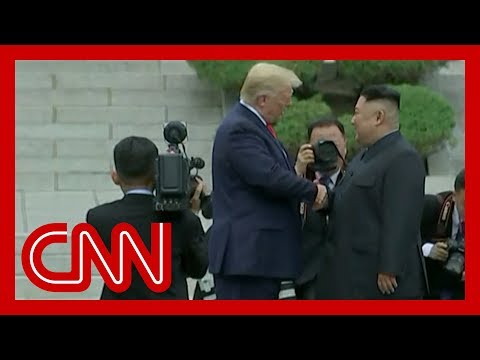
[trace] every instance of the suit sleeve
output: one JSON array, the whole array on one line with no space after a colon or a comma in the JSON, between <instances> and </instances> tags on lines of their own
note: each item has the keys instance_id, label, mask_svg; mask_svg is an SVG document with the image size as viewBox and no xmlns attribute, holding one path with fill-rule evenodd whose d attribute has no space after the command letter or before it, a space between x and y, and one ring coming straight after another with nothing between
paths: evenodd
<instances>
[{"instance_id":1,"label":"suit sleeve","mask_svg":"<svg viewBox=\"0 0 480 360\"><path fill-rule=\"evenodd\" d=\"M98 232L98 228L97 228L94 213L92 210L93 209L91 209L87 211L85 219L86 223L93 226Z\"/></svg>"},{"instance_id":2,"label":"suit sleeve","mask_svg":"<svg viewBox=\"0 0 480 360\"><path fill-rule=\"evenodd\" d=\"M208 246L205 233L200 219L192 213L187 215L184 227L184 242L184 246L182 254L182 263L184 272L189 277L196 279L202 278L205 275L208 268Z\"/></svg>"},{"instance_id":3,"label":"suit sleeve","mask_svg":"<svg viewBox=\"0 0 480 360\"><path fill-rule=\"evenodd\" d=\"M424 200L424 192L425 174L423 165L417 154L412 152L404 154L393 162L388 169L384 179L383 198L383 224L381 236L381 242L379 265L379 272L401 275L406 265L407 255L411 253L410 249L418 245Z\"/></svg>"},{"instance_id":4,"label":"suit sleeve","mask_svg":"<svg viewBox=\"0 0 480 360\"><path fill-rule=\"evenodd\" d=\"M298 176L293 172L283 168L271 157L261 139L248 129L236 128L230 134L229 139L230 145L229 164L245 182L252 186L256 186L261 188L266 192L272 195L313 203L317 194L317 187L310 181Z\"/></svg>"}]
</instances>

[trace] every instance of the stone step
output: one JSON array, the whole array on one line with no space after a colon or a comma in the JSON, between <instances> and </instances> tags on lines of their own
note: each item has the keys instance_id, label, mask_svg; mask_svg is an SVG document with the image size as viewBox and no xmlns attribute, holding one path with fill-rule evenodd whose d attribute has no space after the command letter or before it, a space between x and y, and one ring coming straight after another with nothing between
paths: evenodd
<instances>
[{"instance_id":1,"label":"stone step","mask_svg":"<svg viewBox=\"0 0 480 360\"><path fill-rule=\"evenodd\" d=\"M34 285L23 275L17 275L15 279L15 299L18 300L98 300L100 297L102 289L104 283L102 278L99 276L92 276L91 286L86 291L78 293L56 292L48 292L38 288ZM197 281L189 278L187 280L188 291L190 300L193 298L194 290Z\"/></svg>"},{"instance_id":2,"label":"stone step","mask_svg":"<svg viewBox=\"0 0 480 360\"><path fill-rule=\"evenodd\" d=\"M157 125L161 130L161 125L166 121L184 121L188 124L192 123L196 125L218 123L221 117L221 106L195 106L175 106L171 104L157 105L151 106L61 106L44 105L32 106L23 106L17 105L16 110L16 125L37 125L60 124L65 125L74 124L134 124ZM23 136L20 132L17 136Z\"/></svg>"},{"instance_id":3,"label":"stone step","mask_svg":"<svg viewBox=\"0 0 480 360\"><path fill-rule=\"evenodd\" d=\"M439 74L442 75L464 75L465 73L465 61L463 60L457 60L455 61L449 61L446 65L446 66L439 69Z\"/></svg>"},{"instance_id":4,"label":"stone step","mask_svg":"<svg viewBox=\"0 0 480 360\"><path fill-rule=\"evenodd\" d=\"M442 149L429 157L428 161L429 165L430 175L450 175L455 176L465 165L465 67L465 61L452 61L436 73L430 75L424 81L425 84L442 95L445 96L455 109L455 119L456 125L454 131L454 136L456 144L452 145L448 144Z\"/></svg>"},{"instance_id":5,"label":"stone step","mask_svg":"<svg viewBox=\"0 0 480 360\"><path fill-rule=\"evenodd\" d=\"M23 243L29 234L42 225L54 222L67 222L69 232L77 224L85 221L86 212L91 208L95 206L117 200L123 197L123 193L118 189L114 190L98 191L61 191L39 192L30 192L16 191L16 205L15 250L17 255L20 254ZM48 253L53 255L70 253L68 246L62 245L52 245ZM206 231L211 225L211 220L199 216Z\"/></svg>"},{"instance_id":6,"label":"stone step","mask_svg":"<svg viewBox=\"0 0 480 360\"><path fill-rule=\"evenodd\" d=\"M49 74L62 73L104 73L131 72L153 74L158 73L164 75L196 75L194 69L188 65L187 61L181 60L169 60L147 61L143 60L133 61L111 60L83 60L85 61L69 60L42 61L34 60L17 60L15 63L15 70L19 73L45 73Z\"/></svg>"},{"instance_id":7,"label":"stone step","mask_svg":"<svg viewBox=\"0 0 480 360\"><path fill-rule=\"evenodd\" d=\"M92 276L91 286L86 291L79 293L55 292L48 292L38 288L34 285L23 275L17 275L15 279L15 299L20 300L94 300L98 300L100 296L103 284L103 281L100 276Z\"/></svg>"}]
</instances>

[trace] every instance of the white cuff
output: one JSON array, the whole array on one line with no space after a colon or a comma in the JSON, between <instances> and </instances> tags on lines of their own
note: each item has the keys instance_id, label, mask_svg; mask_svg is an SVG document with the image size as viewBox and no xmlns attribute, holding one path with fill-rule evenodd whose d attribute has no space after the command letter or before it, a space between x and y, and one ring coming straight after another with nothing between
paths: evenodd
<instances>
[{"instance_id":1,"label":"white cuff","mask_svg":"<svg viewBox=\"0 0 480 360\"><path fill-rule=\"evenodd\" d=\"M424 257L429 257L431 251L434 245L433 243L426 243L422 246L422 250Z\"/></svg>"}]
</instances>

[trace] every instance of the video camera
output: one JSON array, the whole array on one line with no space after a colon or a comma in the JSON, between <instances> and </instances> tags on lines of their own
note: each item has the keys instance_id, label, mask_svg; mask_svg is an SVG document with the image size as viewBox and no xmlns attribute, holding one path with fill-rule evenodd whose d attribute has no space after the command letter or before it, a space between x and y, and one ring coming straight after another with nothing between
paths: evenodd
<instances>
[{"instance_id":1,"label":"video camera","mask_svg":"<svg viewBox=\"0 0 480 360\"><path fill-rule=\"evenodd\" d=\"M321 174L325 174L330 172L336 169L338 164L338 157L345 161L343 158L334 142L329 140L320 140L312 146L314 154L315 160L314 164L312 164L312 169L321 173Z\"/></svg>"},{"instance_id":2,"label":"video camera","mask_svg":"<svg viewBox=\"0 0 480 360\"><path fill-rule=\"evenodd\" d=\"M176 121L165 123L163 134L164 138L168 145L167 152L159 155L156 161L155 171L155 192L154 207L155 211L168 211L168 212L184 210L190 208L191 181L196 175L191 175L191 171L194 169L198 170L204 168L205 164L204 159L197 157L187 158L186 151L183 142L187 137L187 127L184 122ZM181 145L183 151L179 150Z\"/></svg>"}]
</instances>

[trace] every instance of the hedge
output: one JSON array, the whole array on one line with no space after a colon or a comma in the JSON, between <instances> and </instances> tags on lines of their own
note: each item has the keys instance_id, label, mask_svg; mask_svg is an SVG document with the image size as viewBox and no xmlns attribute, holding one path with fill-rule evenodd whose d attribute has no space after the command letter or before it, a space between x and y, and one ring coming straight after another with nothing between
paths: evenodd
<instances>
[{"instance_id":1,"label":"hedge","mask_svg":"<svg viewBox=\"0 0 480 360\"><path fill-rule=\"evenodd\" d=\"M293 70L302 80L304 84L301 88L296 90L296 94L306 94L305 96L311 96L314 91L312 87L314 86L317 73L321 68L322 61L296 61L278 60L274 61L268 60L217 60L207 61L193 60L188 62L191 67L195 69L198 77L203 80L208 80L213 84L224 90L229 91L239 92L242 84L247 73L251 66L258 62L264 61L277 64Z\"/></svg>"},{"instance_id":2,"label":"hedge","mask_svg":"<svg viewBox=\"0 0 480 360\"><path fill-rule=\"evenodd\" d=\"M422 155L426 157L436 151L444 142L452 139L453 129L455 125L453 108L444 97L428 88L418 84L422 77L439 67L445 65L446 61L418 61L414 60L372 61L338 61L338 69L337 80L348 79L359 87L374 83L390 83L402 93L401 116L401 131L412 143ZM296 72L305 84L302 89L295 90L291 106L286 112L276 128L278 135L290 151L295 151L306 139L307 128L309 123L319 117L332 111L321 95L315 88L315 83L323 61L269 61L291 69ZM187 61L195 69L199 78L206 79L224 90L238 92L249 68L255 63L262 60L239 61L235 60L223 61L211 60L213 61ZM347 134L348 157L349 159L359 150L354 138L354 129L351 123L351 113L339 116L339 120L344 123Z\"/></svg>"},{"instance_id":3,"label":"hedge","mask_svg":"<svg viewBox=\"0 0 480 360\"><path fill-rule=\"evenodd\" d=\"M455 124L453 108L443 96L424 86L405 84L400 85L391 85L401 93L401 107L400 124L402 133L416 148L422 156L426 157L436 151L444 142L452 139ZM309 99L301 100L293 99L292 104L286 111L283 117L275 127L279 138L291 153L295 154L299 146L307 141L307 129L309 124L320 117L331 112L330 108L323 100L321 95L317 94ZM355 131L351 122L353 114L349 113L340 116L339 120L344 124L347 140L347 159L350 160L358 152L359 147L355 139Z\"/></svg>"},{"instance_id":4,"label":"hedge","mask_svg":"<svg viewBox=\"0 0 480 360\"><path fill-rule=\"evenodd\" d=\"M411 84L417 84L424 75L446 64L446 61L418 61L414 60L374 61L337 61L338 70L337 80L349 79L357 87L372 83ZM197 60L188 62L196 72L199 78L206 80L224 90L238 92L245 77L250 67L255 63L263 60L216 60L204 61ZM267 59L266 61L284 66L295 71L302 81L304 85L294 93L296 97L307 98L318 92L317 85L317 75L321 72L323 60L302 60L298 61L280 60L272 61Z\"/></svg>"},{"instance_id":5,"label":"hedge","mask_svg":"<svg viewBox=\"0 0 480 360\"><path fill-rule=\"evenodd\" d=\"M300 100L293 98L291 106L287 108L283 116L275 127L276 132L279 139L292 154L295 154L298 147L302 144L308 142L307 133L308 125L314 120L331 112L330 108L322 99L322 95L318 94L308 99Z\"/></svg>"},{"instance_id":6,"label":"hedge","mask_svg":"<svg viewBox=\"0 0 480 360\"><path fill-rule=\"evenodd\" d=\"M349 79L354 81L358 87L362 87L367 84L378 83L388 83L397 85L402 84L409 84L414 85L418 84L423 77L436 69L445 65L447 61L420 61L412 60L402 61L398 60L390 61L338 61L338 79Z\"/></svg>"}]
</instances>

